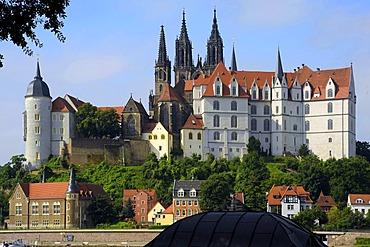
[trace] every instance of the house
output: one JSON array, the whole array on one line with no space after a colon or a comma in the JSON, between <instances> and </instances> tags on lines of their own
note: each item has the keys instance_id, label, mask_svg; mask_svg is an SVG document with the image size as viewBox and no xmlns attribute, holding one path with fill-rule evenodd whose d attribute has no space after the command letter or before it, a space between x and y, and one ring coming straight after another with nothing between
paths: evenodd
<instances>
[{"instance_id":1,"label":"house","mask_svg":"<svg viewBox=\"0 0 370 247\"><path fill-rule=\"evenodd\" d=\"M201 211L199 204L199 199L200 185L203 180L175 180L173 187L173 206L174 222L186 217L194 215L200 213Z\"/></svg>"},{"instance_id":2,"label":"house","mask_svg":"<svg viewBox=\"0 0 370 247\"><path fill-rule=\"evenodd\" d=\"M244 193L242 192L235 192L230 195L231 198L230 205L228 208L228 211L244 211L245 209L244 204L245 202L244 197Z\"/></svg>"},{"instance_id":3,"label":"house","mask_svg":"<svg viewBox=\"0 0 370 247\"><path fill-rule=\"evenodd\" d=\"M135 221L139 222L143 222L145 223L153 220L148 218L148 214L152 208L156 205L157 201L157 195L155 190L153 189L142 190L132 189L125 189L123 192L123 200L124 206L123 204L124 207L130 198L131 202L131 203L135 213L135 218L134 216Z\"/></svg>"},{"instance_id":4,"label":"house","mask_svg":"<svg viewBox=\"0 0 370 247\"><path fill-rule=\"evenodd\" d=\"M321 192L317 201L315 205L321 209L321 211L325 212L327 215L332 207L337 207L338 205L333 199L332 197L328 195L324 195L323 192Z\"/></svg>"},{"instance_id":5,"label":"house","mask_svg":"<svg viewBox=\"0 0 370 247\"><path fill-rule=\"evenodd\" d=\"M163 212L159 213L155 219L154 224L157 225L161 225L165 226L166 225L170 225L174 223L174 213L173 215L174 204L171 204L170 206L166 208Z\"/></svg>"},{"instance_id":6,"label":"house","mask_svg":"<svg viewBox=\"0 0 370 247\"><path fill-rule=\"evenodd\" d=\"M143 132L143 140L147 140L149 143L150 152L156 154L157 158L161 158L161 157L165 156L169 157L173 147L172 145L172 141L173 137L171 133L159 122L160 123L149 123L145 125Z\"/></svg>"},{"instance_id":7,"label":"house","mask_svg":"<svg viewBox=\"0 0 370 247\"><path fill-rule=\"evenodd\" d=\"M106 194L101 185L81 183L76 181L74 168L72 168L69 182L22 183L18 183L9 199L9 220L8 229L72 229L93 227L93 221L90 214L87 209L95 197Z\"/></svg>"},{"instance_id":8,"label":"house","mask_svg":"<svg viewBox=\"0 0 370 247\"><path fill-rule=\"evenodd\" d=\"M155 223L156 218L158 218L160 214L164 211L165 211L165 208L161 202L157 202L151 209L148 214L148 222Z\"/></svg>"},{"instance_id":9,"label":"house","mask_svg":"<svg viewBox=\"0 0 370 247\"><path fill-rule=\"evenodd\" d=\"M370 206L370 194L349 194L348 197L347 206L354 212L360 212L365 215L369 212Z\"/></svg>"},{"instance_id":10,"label":"house","mask_svg":"<svg viewBox=\"0 0 370 247\"><path fill-rule=\"evenodd\" d=\"M269 192L267 194L267 212L271 212L276 213L289 218L293 218L297 214L305 209L311 209L313 202L310 197L310 193L306 191L302 186L290 186L285 185L283 186L279 186L273 185Z\"/></svg>"}]
</instances>

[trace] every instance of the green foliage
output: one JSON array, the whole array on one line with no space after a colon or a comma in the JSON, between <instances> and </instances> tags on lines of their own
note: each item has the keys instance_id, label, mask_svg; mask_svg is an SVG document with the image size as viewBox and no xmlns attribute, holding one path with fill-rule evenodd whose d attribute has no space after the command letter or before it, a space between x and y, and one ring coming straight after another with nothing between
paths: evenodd
<instances>
[{"instance_id":1,"label":"green foliage","mask_svg":"<svg viewBox=\"0 0 370 247\"><path fill-rule=\"evenodd\" d=\"M359 229L363 228L367 225L367 221L363 215L359 212L352 212L350 208L346 207L341 210L336 207L334 207L329 211L328 218L328 222L325 226L324 224L324 229L331 230L357 229Z\"/></svg>"},{"instance_id":2,"label":"green foliage","mask_svg":"<svg viewBox=\"0 0 370 247\"><path fill-rule=\"evenodd\" d=\"M261 151L261 142L253 136L251 136L248 140L247 148L248 152L248 153L255 152L259 153L260 155Z\"/></svg>"},{"instance_id":3,"label":"green foliage","mask_svg":"<svg viewBox=\"0 0 370 247\"><path fill-rule=\"evenodd\" d=\"M243 156L242 161L237 171L236 178L235 187L235 191L239 191L244 192L245 198L245 203L247 207L251 209L260 210L266 208L265 194L269 189L267 183L268 179L270 175L268 170L261 156L256 152L252 152Z\"/></svg>"},{"instance_id":4,"label":"green foliage","mask_svg":"<svg viewBox=\"0 0 370 247\"><path fill-rule=\"evenodd\" d=\"M12 1L8 0L4 0L0 2L1 15L0 36L0 41L10 41L23 50L25 54L32 56L33 52L27 43L29 42L33 43L36 47L42 48L43 44L37 37L35 31L38 27L42 26L43 29L48 30L56 35L57 39L61 42L65 42L65 38L60 30L64 25L62 21L66 16L65 8L69 5L69 0L57 1L25 0ZM3 67L2 63L3 55L0 54L0 67Z\"/></svg>"},{"instance_id":5,"label":"green foliage","mask_svg":"<svg viewBox=\"0 0 370 247\"><path fill-rule=\"evenodd\" d=\"M96 228L103 229L132 229L137 228L138 224L136 222L132 221L122 221L113 224L107 223L102 223L97 225Z\"/></svg>"},{"instance_id":6,"label":"green foliage","mask_svg":"<svg viewBox=\"0 0 370 247\"><path fill-rule=\"evenodd\" d=\"M125 202L125 206L123 208L123 218L126 219L131 219L135 217L135 214L133 206L131 201L131 197L130 199L129 197L127 202Z\"/></svg>"},{"instance_id":7,"label":"green foliage","mask_svg":"<svg viewBox=\"0 0 370 247\"><path fill-rule=\"evenodd\" d=\"M320 226L328 221L327 215L323 212L317 207L313 207L312 209L307 209L302 211L293 218L293 222L294 221L312 231L315 230L320 229Z\"/></svg>"},{"instance_id":8,"label":"green foliage","mask_svg":"<svg viewBox=\"0 0 370 247\"><path fill-rule=\"evenodd\" d=\"M356 238L355 241L355 246L359 246L366 247L370 246L370 238Z\"/></svg>"},{"instance_id":9,"label":"green foliage","mask_svg":"<svg viewBox=\"0 0 370 247\"><path fill-rule=\"evenodd\" d=\"M269 171L270 175L270 177L268 181L267 180L268 187L272 187L274 185L286 185L297 184L297 180L295 174L292 173L287 170L287 164L277 163L270 163L266 166Z\"/></svg>"},{"instance_id":10,"label":"green foliage","mask_svg":"<svg viewBox=\"0 0 370 247\"><path fill-rule=\"evenodd\" d=\"M85 103L81 106L76 114L77 121L76 126L77 131L80 136L88 138L97 138L108 137L113 138L120 135L119 116L114 109L106 110L101 110L94 106L89 103Z\"/></svg>"},{"instance_id":11,"label":"green foliage","mask_svg":"<svg viewBox=\"0 0 370 247\"><path fill-rule=\"evenodd\" d=\"M310 150L309 150L307 145L306 144L302 144L299 149L299 151L298 149L299 156L303 157L308 155L310 154Z\"/></svg>"},{"instance_id":12,"label":"green foliage","mask_svg":"<svg viewBox=\"0 0 370 247\"><path fill-rule=\"evenodd\" d=\"M212 175L205 181L201 183L201 189L199 199L200 207L204 212L213 211L225 211L230 204L231 200L231 195L234 191L233 190L233 182L235 179L231 173L226 172L217 173Z\"/></svg>"},{"instance_id":13,"label":"green foliage","mask_svg":"<svg viewBox=\"0 0 370 247\"><path fill-rule=\"evenodd\" d=\"M366 158L369 163L370 161L370 143L365 141L356 141L356 154L360 156L362 156Z\"/></svg>"},{"instance_id":14,"label":"green foliage","mask_svg":"<svg viewBox=\"0 0 370 247\"><path fill-rule=\"evenodd\" d=\"M110 223L115 221L116 219L116 215L113 209L113 207L110 198L106 196L96 196L98 197L94 197L92 203L87 207L87 211L93 222L95 226L99 224L106 223Z\"/></svg>"}]
</instances>

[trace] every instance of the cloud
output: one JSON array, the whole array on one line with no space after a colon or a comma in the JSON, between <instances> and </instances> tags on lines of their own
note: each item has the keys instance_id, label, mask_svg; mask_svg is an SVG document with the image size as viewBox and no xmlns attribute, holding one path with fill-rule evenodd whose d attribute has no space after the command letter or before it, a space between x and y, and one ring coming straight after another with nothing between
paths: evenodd
<instances>
[{"instance_id":1,"label":"cloud","mask_svg":"<svg viewBox=\"0 0 370 247\"><path fill-rule=\"evenodd\" d=\"M106 56L102 56L98 55L92 56L90 55L73 61L68 65L65 72L65 76L68 82L80 84L105 79L113 75L115 75L121 72L127 68L122 58L123 57Z\"/></svg>"}]
</instances>

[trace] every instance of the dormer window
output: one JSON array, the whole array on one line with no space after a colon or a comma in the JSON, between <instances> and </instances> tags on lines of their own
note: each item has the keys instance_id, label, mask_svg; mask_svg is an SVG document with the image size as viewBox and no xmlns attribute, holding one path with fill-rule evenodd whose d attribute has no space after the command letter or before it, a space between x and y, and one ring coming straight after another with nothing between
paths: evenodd
<instances>
[{"instance_id":1,"label":"dormer window","mask_svg":"<svg viewBox=\"0 0 370 247\"><path fill-rule=\"evenodd\" d=\"M232 95L235 96L236 96L236 86L232 86Z\"/></svg>"},{"instance_id":2,"label":"dormer window","mask_svg":"<svg viewBox=\"0 0 370 247\"><path fill-rule=\"evenodd\" d=\"M359 199L361 198L357 199L356 198L356 203L364 203L363 199Z\"/></svg>"},{"instance_id":3,"label":"dormer window","mask_svg":"<svg viewBox=\"0 0 370 247\"><path fill-rule=\"evenodd\" d=\"M307 89L305 92L305 99L308 100L309 98L309 91Z\"/></svg>"},{"instance_id":4,"label":"dormer window","mask_svg":"<svg viewBox=\"0 0 370 247\"><path fill-rule=\"evenodd\" d=\"M222 84L219 78L217 78L214 84L214 92L215 96L221 96L222 94Z\"/></svg>"},{"instance_id":5,"label":"dormer window","mask_svg":"<svg viewBox=\"0 0 370 247\"><path fill-rule=\"evenodd\" d=\"M220 95L220 86L218 85L216 85L216 95Z\"/></svg>"},{"instance_id":6,"label":"dormer window","mask_svg":"<svg viewBox=\"0 0 370 247\"><path fill-rule=\"evenodd\" d=\"M192 197L196 197L197 194L195 189L193 188L192 188L189 193L189 196Z\"/></svg>"},{"instance_id":7,"label":"dormer window","mask_svg":"<svg viewBox=\"0 0 370 247\"><path fill-rule=\"evenodd\" d=\"M177 196L180 197L184 197L184 190L183 189L179 189L177 192Z\"/></svg>"},{"instance_id":8,"label":"dormer window","mask_svg":"<svg viewBox=\"0 0 370 247\"><path fill-rule=\"evenodd\" d=\"M333 90L332 89L328 89L327 94L328 99L329 98L333 97Z\"/></svg>"}]
</instances>

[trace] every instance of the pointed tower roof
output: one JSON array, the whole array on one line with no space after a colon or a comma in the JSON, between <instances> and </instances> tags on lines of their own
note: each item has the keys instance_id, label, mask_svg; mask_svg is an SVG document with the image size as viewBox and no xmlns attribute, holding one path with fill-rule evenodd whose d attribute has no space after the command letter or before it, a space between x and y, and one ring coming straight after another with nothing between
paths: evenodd
<instances>
[{"instance_id":1,"label":"pointed tower roof","mask_svg":"<svg viewBox=\"0 0 370 247\"><path fill-rule=\"evenodd\" d=\"M159 42L158 59L156 65L159 66L165 66L167 63L169 59L168 60L166 45L165 38L164 27L165 26L161 25L160 38Z\"/></svg>"},{"instance_id":2,"label":"pointed tower roof","mask_svg":"<svg viewBox=\"0 0 370 247\"><path fill-rule=\"evenodd\" d=\"M231 61L231 71L237 71L237 65L235 53L234 46L234 41L233 44L232 56Z\"/></svg>"},{"instance_id":3,"label":"pointed tower roof","mask_svg":"<svg viewBox=\"0 0 370 247\"><path fill-rule=\"evenodd\" d=\"M218 27L216 13L216 9L214 9L214 13L212 29L211 33L210 40L217 40L219 39L222 43L222 39L219 32Z\"/></svg>"},{"instance_id":4,"label":"pointed tower roof","mask_svg":"<svg viewBox=\"0 0 370 247\"><path fill-rule=\"evenodd\" d=\"M24 97L39 96L49 97L51 98L49 89L47 84L44 82L42 77L41 76L39 61L37 61L36 76L35 76L33 81L30 82L27 88L26 96Z\"/></svg>"},{"instance_id":5,"label":"pointed tower roof","mask_svg":"<svg viewBox=\"0 0 370 247\"><path fill-rule=\"evenodd\" d=\"M278 52L277 61L275 73L275 80L277 77L280 81L281 83L283 76L283 69L280 55L280 51L278 47Z\"/></svg>"},{"instance_id":6,"label":"pointed tower roof","mask_svg":"<svg viewBox=\"0 0 370 247\"><path fill-rule=\"evenodd\" d=\"M72 167L70 175L70 181L69 179L68 187L66 192L67 194L70 193L75 193L79 192L77 190L76 177L75 173L75 169Z\"/></svg>"},{"instance_id":7,"label":"pointed tower roof","mask_svg":"<svg viewBox=\"0 0 370 247\"><path fill-rule=\"evenodd\" d=\"M183 16L181 30L179 40L189 41L189 39L187 31L186 23L185 14L185 10L183 10Z\"/></svg>"}]
</instances>

